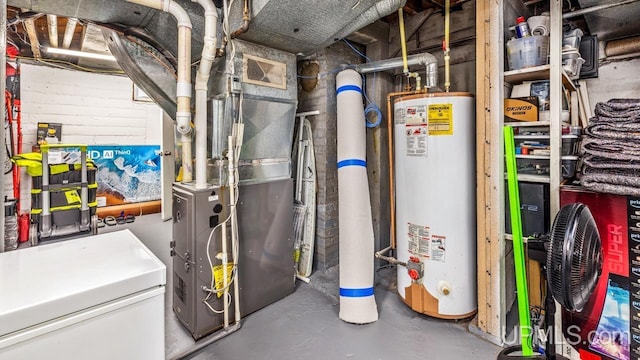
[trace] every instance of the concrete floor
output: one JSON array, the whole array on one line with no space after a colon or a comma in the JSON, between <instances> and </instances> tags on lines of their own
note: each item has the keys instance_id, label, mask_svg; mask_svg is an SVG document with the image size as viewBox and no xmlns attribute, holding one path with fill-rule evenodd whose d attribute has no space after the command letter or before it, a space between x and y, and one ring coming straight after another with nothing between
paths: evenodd
<instances>
[{"instance_id":1,"label":"concrete floor","mask_svg":"<svg viewBox=\"0 0 640 360\"><path fill-rule=\"evenodd\" d=\"M495 359L499 348L469 333L467 329L467 323L436 320L414 312L402 303L394 288L394 269L385 269L380 273L382 281L376 287L376 297L380 318L376 323L365 325L354 325L345 323L338 318L339 305L338 296L338 269L336 267L326 272L313 274L310 284L299 282L293 294L245 318L239 331L210 345L191 357L196 360L213 359L219 360L254 359L388 359L403 358L468 359L481 360ZM167 272L171 274L169 243L171 239L171 222L162 222L158 214L137 217L134 223L101 228L99 233L129 228L167 267ZM171 308L171 291L166 291L166 354L168 358L193 346L194 341L178 322ZM167 289L171 289L171 276L167 276Z\"/></svg>"}]
</instances>

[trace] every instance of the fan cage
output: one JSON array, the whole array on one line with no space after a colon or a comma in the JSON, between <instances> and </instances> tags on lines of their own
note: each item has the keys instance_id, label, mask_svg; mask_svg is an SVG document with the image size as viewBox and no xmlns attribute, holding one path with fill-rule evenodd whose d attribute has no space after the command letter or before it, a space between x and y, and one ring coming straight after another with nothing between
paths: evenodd
<instances>
[{"instance_id":1,"label":"fan cage","mask_svg":"<svg viewBox=\"0 0 640 360\"><path fill-rule=\"evenodd\" d=\"M587 206L580 203L576 203L565 206L561 209L555 218L551 232L550 246L547 256L547 276L553 297L567 310L573 312L582 311L595 287L602 270L601 242L595 221Z\"/></svg>"}]
</instances>

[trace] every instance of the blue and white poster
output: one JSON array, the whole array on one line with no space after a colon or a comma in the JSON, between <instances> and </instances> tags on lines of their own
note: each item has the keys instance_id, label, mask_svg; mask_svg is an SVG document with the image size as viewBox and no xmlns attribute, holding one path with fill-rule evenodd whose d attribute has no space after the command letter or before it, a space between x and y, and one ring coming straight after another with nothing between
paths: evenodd
<instances>
[{"instance_id":1,"label":"blue and white poster","mask_svg":"<svg viewBox=\"0 0 640 360\"><path fill-rule=\"evenodd\" d=\"M97 195L98 206L105 206L159 200L161 196L160 145L94 145L88 147L88 157L93 160L97 167L96 179L98 184Z\"/></svg>"}]
</instances>

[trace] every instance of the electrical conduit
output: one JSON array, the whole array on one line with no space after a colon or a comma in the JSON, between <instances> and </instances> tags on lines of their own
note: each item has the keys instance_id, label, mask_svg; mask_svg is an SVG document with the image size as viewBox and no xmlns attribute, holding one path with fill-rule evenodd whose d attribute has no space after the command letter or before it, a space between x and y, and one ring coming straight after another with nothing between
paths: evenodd
<instances>
[{"instance_id":1,"label":"electrical conduit","mask_svg":"<svg viewBox=\"0 0 640 360\"><path fill-rule=\"evenodd\" d=\"M207 181L206 177L207 167L207 113L208 83L212 66L216 53L218 13L215 6L211 0L193 0L198 2L204 9L205 26L204 43L200 63L195 80L195 169L196 189L203 189L207 187Z\"/></svg>"},{"instance_id":2,"label":"electrical conduit","mask_svg":"<svg viewBox=\"0 0 640 360\"><path fill-rule=\"evenodd\" d=\"M192 25L189 17L187 13L179 4L172 0L126 0L129 2L153 8L167 12L174 16L177 21L178 31L178 51L177 86L176 90L177 100L177 108L176 117L177 129L181 136L180 140L182 147L182 166L183 170L182 181L186 183L191 182L193 177L192 159L191 102L191 33Z\"/></svg>"},{"instance_id":3,"label":"electrical conduit","mask_svg":"<svg viewBox=\"0 0 640 360\"><path fill-rule=\"evenodd\" d=\"M366 132L362 96L362 79L360 74L352 69L340 71L336 77L337 101L337 126L338 142L337 146L339 205L339 218L341 226L339 230L340 298L340 307L339 316L344 322L359 324L371 323L378 319L378 313L374 295L374 258L369 255L374 253L374 241L366 163Z\"/></svg>"},{"instance_id":4,"label":"electrical conduit","mask_svg":"<svg viewBox=\"0 0 640 360\"><path fill-rule=\"evenodd\" d=\"M399 28L402 53L403 67L403 72L404 74L408 74L409 70L408 71L407 54L407 49L406 44L405 31L403 13L403 8L399 8L401 9L398 9L399 23Z\"/></svg>"}]
</instances>

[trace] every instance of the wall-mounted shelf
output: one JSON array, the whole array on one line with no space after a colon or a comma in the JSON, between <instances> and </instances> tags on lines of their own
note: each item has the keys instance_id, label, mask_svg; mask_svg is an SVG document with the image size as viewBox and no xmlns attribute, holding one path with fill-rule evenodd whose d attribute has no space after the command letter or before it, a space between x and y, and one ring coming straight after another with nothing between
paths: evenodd
<instances>
[{"instance_id":1,"label":"wall-mounted shelf","mask_svg":"<svg viewBox=\"0 0 640 360\"><path fill-rule=\"evenodd\" d=\"M546 126L550 126L550 121L534 121L528 122L524 121L522 122L505 122L504 124L505 126L520 127L530 127L541 126L539 127Z\"/></svg>"},{"instance_id":2,"label":"wall-mounted shelf","mask_svg":"<svg viewBox=\"0 0 640 360\"><path fill-rule=\"evenodd\" d=\"M531 182L540 183L549 183L551 178L547 175L543 175L523 174L518 174L518 180L521 181Z\"/></svg>"},{"instance_id":3,"label":"wall-mounted shelf","mask_svg":"<svg viewBox=\"0 0 640 360\"><path fill-rule=\"evenodd\" d=\"M529 155L517 154L516 157L518 159L535 159L546 160L550 159L550 156L548 155Z\"/></svg>"},{"instance_id":4,"label":"wall-mounted shelf","mask_svg":"<svg viewBox=\"0 0 640 360\"><path fill-rule=\"evenodd\" d=\"M548 79L550 75L550 64L509 71L504 72L504 80L509 83L516 84L526 81L533 81L543 79ZM564 71L562 71L562 82L565 88L572 92L577 90L574 83Z\"/></svg>"},{"instance_id":5,"label":"wall-mounted shelf","mask_svg":"<svg viewBox=\"0 0 640 360\"><path fill-rule=\"evenodd\" d=\"M546 135L516 135L515 134L514 139L518 140L528 140L545 139L549 139L550 137L548 134Z\"/></svg>"},{"instance_id":6,"label":"wall-mounted shelf","mask_svg":"<svg viewBox=\"0 0 640 360\"><path fill-rule=\"evenodd\" d=\"M518 174L518 181L524 182L543 183L550 183L550 177L547 175L525 174ZM505 179L507 179L507 175L505 173Z\"/></svg>"},{"instance_id":7,"label":"wall-mounted shelf","mask_svg":"<svg viewBox=\"0 0 640 360\"><path fill-rule=\"evenodd\" d=\"M511 234L506 233L505 235L505 239L509 241L513 241L513 235ZM524 237L523 235L523 242L526 244L528 241L528 237Z\"/></svg>"}]
</instances>

